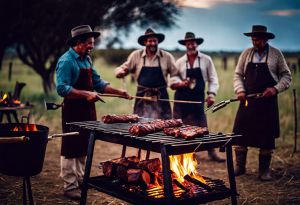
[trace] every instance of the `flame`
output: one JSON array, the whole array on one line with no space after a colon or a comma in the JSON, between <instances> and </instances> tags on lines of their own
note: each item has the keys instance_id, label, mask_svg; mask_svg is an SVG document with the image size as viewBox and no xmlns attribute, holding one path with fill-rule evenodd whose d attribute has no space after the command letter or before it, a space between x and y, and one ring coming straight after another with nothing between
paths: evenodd
<instances>
[{"instance_id":1,"label":"flame","mask_svg":"<svg viewBox=\"0 0 300 205\"><path fill-rule=\"evenodd\" d=\"M196 161L194 153L188 153L186 154L169 156L170 160L170 166L171 170L175 173L176 177L176 178L180 183L184 182L184 177L185 175L189 175L194 178L204 183L205 183L205 180L197 173L196 169L197 161Z\"/></svg>"},{"instance_id":2,"label":"flame","mask_svg":"<svg viewBox=\"0 0 300 205\"><path fill-rule=\"evenodd\" d=\"M0 104L1 102L5 101L5 99L9 96L5 93L0 100ZM6 102L4 102L4 103L5 103Z\"/></svg>"},{"instance_id":3,"label":"flame","mask_svg":"<svg viewBox=\"0 0 300 205\"><path fill-rule=\"evenodd\" d=\"M13 100L13 103L17 105L20 105L21 103L21 101L19 100Z\"/></svg>"},{"instance_id":4,"label":"flame","mask_svg":"<svg viewBox=\"0 0 300 205\"><path fill-rule=\"evenodd\" d=\"M38 131L38 130L35 124L26 124L22 127L23 126L16 126L11 130L14 131L28 131L26 132L33 131Z\"/></svg>"},{"instance_id":5,"label":"flame","mask_svg":"<svg viewBox=\"0 0 300 205\"><path fill-rule=\"evenodd\" d=\"M248 107L248 100L246 98L245 103L245 107Z\"/></svg>"}]
</instances>

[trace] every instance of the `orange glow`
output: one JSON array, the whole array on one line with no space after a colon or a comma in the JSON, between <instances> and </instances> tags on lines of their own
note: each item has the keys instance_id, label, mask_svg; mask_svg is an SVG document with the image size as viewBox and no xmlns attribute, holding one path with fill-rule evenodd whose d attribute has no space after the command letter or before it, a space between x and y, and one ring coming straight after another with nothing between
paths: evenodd
<instances>
[{"instance_id":1,"label":"orange glow","mask_svg":"<svg viewBox=\"0 0 300 205\"><path fill-rule=\"evenodd\" d=\"M21 103L21 101L19 100L13 100L13 103L17 105L20 105Z\"/></svg>"},{"instance_id":2,"label":"orange glow","mask_svg":"<svg viewBox=\"0 0 300 205\"><path fill-rule=\"evenodd\" d=\"M27 132L32 131L38 131L38 130L35 124L26 124L23 126L16 126L11 130L14 131L29 131Z\"/></svg>"},{"instance_id":3,"label":"orange glow","mask_svg":"<svg viewBox=\"0 0 300 205\"><path fill-rule=\"evenodd\" d=\"M5 93L1 99L0 98L0 103L3 102L6 104L5 99L9 96Z\"/></svg>"},{"instance_id":4,"label":"orange glow","mask_svg":"<svg viewBox=\"0 0 300 205\"><path fill-rule=\"evenodd\" d=\"M177 181L178 180L181 184L184 180L184 176L186 175L189 175L194 178L204 183L205 183L205 181L202 176L199 175L196 170L197 161L196 161L194 153L189 153L187 154L177 155L169 156L170 160L170 169L175 173Z\"/></svg>"},{"instance_id":5,"label":"orange glow","mask_svg":"<svg viewBox=\"0 0 300 205\"><path fill-rule=\"evenodd\" d=\"M245 107L249 106L248 105L248 100L246 100L245 103Z\"/></svg>"}]
</instances>

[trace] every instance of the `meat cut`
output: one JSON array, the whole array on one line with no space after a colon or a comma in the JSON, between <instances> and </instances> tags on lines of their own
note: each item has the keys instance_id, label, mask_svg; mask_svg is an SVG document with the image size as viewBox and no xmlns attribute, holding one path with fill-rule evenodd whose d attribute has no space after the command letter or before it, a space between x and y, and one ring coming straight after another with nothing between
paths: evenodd
<instances>
[{"instance_id":1,"label":"meat cut","mask_svg":"<svg viewBox=\"0 0 300 205\"><path fill-rule=\"evenodd\" d=\"M159 119L155 120L147 122L142 122L134 125L129 128L129 132L131 135L138 136L145 136L145 135L161 131L165 128L174 127L179 127L183 125L183 123L181 119L176 119L164 120Z\"/></svg>"},{"instance_id":2,"label":"meat cut","mask_svg":"<svg viewBox=\"0 0 300 205\"><path fill-rule=\"evenodd\" d=\"M125 123L134 122L138 122L139 118L139 116L135 114L127 114L121 115L111 114L109 115L110 114L102 116L102 120L103 122L108 124L111 123Z\"/></svg>"},{"instance_id":3,"label":"meat cut","mask_svg":"<svg viewBox=\"0 0 300 205\"><path fill-rule=\"evenodd\" d=\"M194 138L203 136L204 134L208 134L208 130L207 127L188 126L187 126L186 127L178 128L164 128L163 132L167 135L178 137L186 139L194 139Z\"/></svg>"}]
</instances>

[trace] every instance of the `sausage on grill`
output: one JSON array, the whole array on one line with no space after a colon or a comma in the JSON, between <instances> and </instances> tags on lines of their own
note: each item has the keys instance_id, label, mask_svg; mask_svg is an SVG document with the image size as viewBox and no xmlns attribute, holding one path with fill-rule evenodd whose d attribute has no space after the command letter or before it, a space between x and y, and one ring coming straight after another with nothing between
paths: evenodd
<instances>
[{"instance_id":1,"label":"sausage on grill","mask_svg":"<svg viewBox=\"0 0 300 205\"><path fill-rule=\"evenodd\" d=\"M164 128L163 132L167 135L175 136L176 137L180 137L186 139L194 139L194 138L203 136L204 134L208 134L208 130L207 127L202 127L190 126L186 126L188 127L180 128Z\"/></svg>"},{"instance_id":2,"label":"sausage on grill","mask_svg":"<svg viewBox=\"0 0 300 205\"><path fill-rule=\"evenodd\" d=\"M102 116L102 121L105 123L125 123L134 122L138 122L139 118L139 116L135 114L128 114L120 115L112 114L110 115L106 115Z\"/></svg>"},{"instance_id":3,"label":"sausage on grill","mask_svg":"<svg viewBox=\"0 0 300 205\"><path fill-rule=\"evenodd\" d=\"M144 122L140 123L134 125L129 128L129 132L131 135L138 136L144 136L148 134L154 133L160 131L161 131L165 128L172 127L178 127L183 125L181 124L183 124L181 119L176 119L164 120L159 119L148 122Z\"/></svg>"}]
</instances>

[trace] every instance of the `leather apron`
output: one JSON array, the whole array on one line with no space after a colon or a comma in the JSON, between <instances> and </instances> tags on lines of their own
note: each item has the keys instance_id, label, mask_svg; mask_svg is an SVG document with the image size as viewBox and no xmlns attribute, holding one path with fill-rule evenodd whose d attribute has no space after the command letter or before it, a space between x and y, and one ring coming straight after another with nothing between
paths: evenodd
<instances>
[{"instance_id":1,"label":"leather apron","mask_svg":"<svg viewBox=\"0 0 300 205\"><path fill-rule=\"evenodd\" d=\"M145 66L146 57L144 57L143 67L142 67L139 75L137 80L138 86L136 95L141 97L146 96L156 96L163 99L169 99L167 90L167 86L163 75L160 63L160 59L158 58L159 65L157 67L153 67ZM157 101L157 102L142 100L144 99L136 99L134 106L134 113L142 117L148 118L161 119L171 119L171 107L169 102Z\"/></svg>"},{"instance_id":2,"label":"leather apron","mask_svg":"<svg viewBox=\"0 0 300 205\"><path fill-rule=\"evenodd\" d=\"M186 78L194 79L196 84L194 88L190 89L190 87L177 89L175 93L174 99L177 100L200 101L204 102L205 94L205 82L203 78L200 66L200 57L198 57L198 63L199 67L193 68L188 68L188 60L186 63ZM206 117L204 111L204 103L200 104L177 103L174 103L173 116L175 118L181 118L184 124L192 125L196 126L207 127L207 122Z\"/></svg>"},{"instance_id":3,"label":"leather apron","mask_svg":"<svg viewBox=\"0 0 300 205\"><path fill-rule=\"evenodd\" d=\"M247 146L260 148L265 149L275 149L275 138L279 137L280 132L279 119L278 106L277 99L277 95L267 98L252 99L248 99L248 106L246 107L244 102L240 103L239 107L234 124L233 132L236 134L241 134L241 137L237 139L235 144L242 146ZM244 79L244 83L246 91L246 94L259 93L264 92L266 88L276 86L276 82L271 75L267 62L268 58L268 49L267 47L266 62L262 63L253 63L253 58L254 52L252 51L251 61L247 65Z\"/></svg>"},{"instance_id":4,"label":"leather apron","mask_svg":"<svg viewBox=\"0 0 300 205\"><path fill-rule=\"evenodd\" d=\"M85 121L93 121L97 120L96 114L95 103L89 102L85 99L72 99L64 98L62 110L62 122L63 132L72 132L66 122ZM89 133L86 131L81 131L79 136L62 137L61 155L67 158L75 158L85 156L87 155L88 141L89 137ZM80 73L77 81L73 87L76 89L81 90L93 91L92 72L92 68L80 68Z\"/></svg>"}]
</instances>

